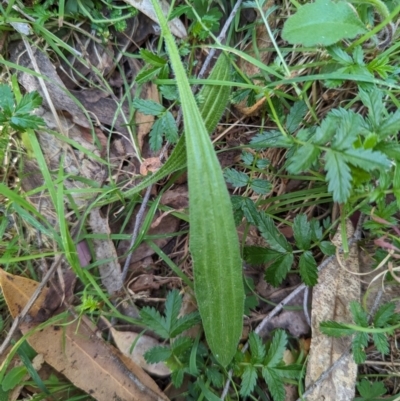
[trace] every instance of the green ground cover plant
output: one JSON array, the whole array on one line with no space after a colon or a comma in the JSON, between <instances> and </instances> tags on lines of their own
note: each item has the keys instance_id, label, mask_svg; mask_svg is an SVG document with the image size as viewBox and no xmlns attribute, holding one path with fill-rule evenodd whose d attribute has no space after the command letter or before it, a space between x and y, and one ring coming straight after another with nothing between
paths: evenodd
<instances>
[{"instance_id":1,"label":"green ground cover plant","mask_svg":"<svg viewBox=\"0 0 400 401\"><path fill-rule=\"evenodd\" d=\"M156 379L164 391L167 381L188 400L248 399L284 401L289 386L296 387L301 398L307 355L298 338L277 327L266 339L255 332L255 322L267 304L279 304L260 295L260 279L272 288L283 289L292 279L311 288L318 283L318 264L338 251L330 239L340 227L344 254L349 251L345 221L358 213L364 217L364 241L370 245L375 267L385 260L395 263L400 245L397 226L400 215L399 71L396 21L400 12L400 2L364 1L267 2L258 0L245 2L223 38L216 37L236 2L193 0L175 2L166 15L157 0L151 0L161 32L133 54L123 51L113 58L137 58L143 65L134 78L125 76L123 67L119 66L122 85L111 88L107 75L92 65L87 76L70 61L75 57L88 67L83 51L75 49L64 38L80 33L100 45L110 45L119 33L124 33L131 18L141 18L133 2L70 0L63 2L46 1L25 5L13 0L1 7L1 32L33 42L40 37L39 48L75 71L81 86L105 90L121 109L125 100L131 113L122 126L128 129L140 164L146 158L136 135L133 112L155 117L146 142L151 158L168 149L169 156L158 170L133 180L117 181L109 150L95 152L49 128L37 112L43 100L37 91L23 93L17 75L30 70L7 59L7 50L2 50L0 93L0 159L5 165L0 175L0 263L8 272L41 281L40 262L62 255L79 280L71 308L81 320L84 316L99 324L102 316L154 333L161 343L143 354L148 363L164 362L171 372L169 379ZM79 259L81 242L88 241L90 255L94 256L94 241L110 239L116 246L134 236L124 230L136 208L148 207L134 242L121 259L144 244L153 249L151 275L180 278L179 284L155 286L147 295L149 302L137 298L138 314L133 318L123 314L103 284L99 268L106 260L96 260L83 269ZM386 357L395 347L394 335L400 325L395 300L383 303L371 317L365 302L350 304L354 324L331 321L321 324L321 331L333 337L352 336L352 351L356 363L363 367L371 348ZM6 397L20 385L35 389L33 400L73 392L69 400L90 398L54 374L44 381L32 366L36 354L25 341L19 341L12 352L17 352L23 365L7 369L11 357L0 367L0 395ZM79 152L93 158L108 170L110 176L101 183L80 177L91 189L71 189L64 183L77 177L64 171L65 154L56 169L51 168L38 139L38 130L46 130ZM364 367L360 372L356 400L395 399L398 390L390 375L374 376ZM87 223L92 210L105 209L111 222L123 209L121 229L109 233L93 233ZM162 195L179 184L179 179L187 172L189 205L178 209L162 204ZM43 185L27 192L22 189L23 161L36 161ZM181 219L181 227L174 233L150 234L152 223L165 213ZM31 204L31 195L47 194L58 224L50 224L44 212ZM219 51L212 68L198 79L198 71L206 56L203 49ZM187 25L187 38L174 38L168 23L177 17ZM4 299L0 298L2 335L8 331L11 321ZM153 83L160 94L159 101L141 98L142 89ZM185 292L192 293L197 310L182 316ZM241 115L236 106L243 102L249 107L265 100L254 115ZM177 239L176 254L157 244L158 239ZM90 199L85 207L78 206L72 199L81 190ZM264 48L256 40L262 26L267 33ZM392 287L398 286L394 272L385 277ZM230 152L235 155L225 168L222 161ZM188 241L190 255L183 252L182 238ZM248 72L242 62L253 64L257 71ZM261 61L265 52L272 54L268 63ZM244 10L255 10L255 17L244 15ZM148 200L143 190L156 194ZM135 85L140 89L132 96L130 91ZM94 139L98 127L89 129ZM112 143L111 132L106 147Z\"/></svg>"}]
</instances>

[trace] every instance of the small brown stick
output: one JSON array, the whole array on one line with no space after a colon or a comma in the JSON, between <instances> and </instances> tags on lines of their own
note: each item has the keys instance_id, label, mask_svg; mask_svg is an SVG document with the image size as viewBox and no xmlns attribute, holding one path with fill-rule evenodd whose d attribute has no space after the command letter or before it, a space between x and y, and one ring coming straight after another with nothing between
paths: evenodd
<instances>
[{"instance_id":1,"label":"small brown stick","mask_svg":"<svg viewBox=\"0 0 400 401\"><path fill-rule=\"evenodd\" d=\"M147 189L145 194L141 205L136 217L134 227L132 234L131 241L128 249L132 248L137 238L143 217L146 208L150 197L151 191L153 186L151 184ZM127 275L130 264L132 257L133 252L130 252L125 262L122 273L122 277L121 282L124 282Z\"/></svg>"}]
</instances>

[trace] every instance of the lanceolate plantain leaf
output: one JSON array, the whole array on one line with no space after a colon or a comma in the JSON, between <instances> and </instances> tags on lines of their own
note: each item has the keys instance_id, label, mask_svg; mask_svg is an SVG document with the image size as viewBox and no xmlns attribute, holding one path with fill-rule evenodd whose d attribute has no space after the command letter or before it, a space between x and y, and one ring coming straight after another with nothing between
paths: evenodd
<instances>
[{"instance_id":1,"label":"lanceolate plantain leaf","mask_svg":"<svg viewBox=\"0 0 400 401\"><path fill-rule=\"evenodd\" d=\"M182 105L185 129L188 170L190 209L190 245L194 266L195 293L207 340L211 350L218 361L224 366L230 362L235 353L242 329L242 318L244 311L244 290L242 278L242 266L239 249L239 244L234 222L231 203L221 170L205 125L190 88L186 73L180 60L178 50L157 0L152 0L161 28L175 75Z\"/></svg>"},{"instance_id":2,"label":"lanceolate plantain leaf","mask_svg":"<svg viewBox=\"0 0 400 401\"><path fill-rule=\"evenodd\" d=\"M200 107L200 111L206 128L209 133L213 132L221 117L225 109L229 99L230 92L230 88L226 86L218 86L204 85L199 94L199 97L204 100ZM230 78L230 65L225 54L221 53L208 79L226 81Z\"/></svg>"}]
</instances>

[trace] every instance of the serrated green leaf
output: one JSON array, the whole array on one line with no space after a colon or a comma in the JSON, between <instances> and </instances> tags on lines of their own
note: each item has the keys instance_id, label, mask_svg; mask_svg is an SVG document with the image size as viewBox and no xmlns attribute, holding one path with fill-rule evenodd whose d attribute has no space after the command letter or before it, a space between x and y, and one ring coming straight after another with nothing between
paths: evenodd
<instances>
[{"instance_id":1,"label":"serrated green leaf","mask_svg":"<svg viewBox=\"0 0 400 401\"><path fill-rule=\"evenodd\" d=\"M312 241L316 242L322 239L323 235L322 230L322 228L319 222L319 221L314 218L312 218L310 222L311 230L311 235Z\"/></svg>"},{"instance_id":2,"label":"serrated green leaf","mask_svg":"<svg viewBox=\"0 0 400 401\"><path fill-rule=\"evenodd\" d=\"M375 327L384 327L390 320L394 314L396 305L392 302L388 302L380 306L380 307L377 311L374 316L373 322Z\"/></svg>"},{"instance_id":3,"label":"serrated green leaf","mask_svg":"<svg viewBox=\"0 0 400 401\"><path fill-rule=\"evenodd\" d=\"M184 368L180 368L182 369L177 369L172 372L171 379L173 384L175 388L179 389L182 385L185 371Z\"/></svg>"},{"instance_id":4,"label":"serrated green leaf","mask_svg":"<svg viewBox=\"0 0 400 401\"><path fill-rule=\"evenodd\" d=\"M268 389L274 401L285 401L285 392L283 382L279 376L275 369L273 369L266 367L262 367L262 375L268 386Z\"/></svg>"},{"instance_id":5,"label":"serrated green leaf","mask_svg":"<svg viewBox=\"0 0 400 401\"><path fill-rule=\"evenodd\" d=\"M265 273L265 280L271 284L275 287L278 287L282 282L285 277L290 270L293 264L293 260L294 258L292 253L287 254L280 254L274 261L274 262L269 265Z\"/></svg>"},{"instance_id":6,"label":"serrated green leaf","mask_svg":"<svg viewBox=\"0 0 400 401\"><path fill-rule=\"evenodd\" d=\"M172 352L176 355L183 355L183 353L190 350L193 345L193 339L189 337L183 336L174 340L171 346Z\"/></svg>"},{"instance_id":7,"label":"serrated green leaf","mask_svg":"<svg viewBox=\"0 0 400 401\"><path fill-rule=\"evenodd\" d=\"M10 124L15 130L20 131L27 129L36 129L40 127L45 125L44 120L40 117L34 115L24 114L16 114L12 116L10 120Z\"/></svg>"},{"instance_id":8,"label":"serrated green leaf","mask_svg":"<svg viewBox=\"0 0 400 401\"><path fill-rule=\"evenodd\" d=\"M366 358L365 348L366 348L368 344L369 336L367 333L361 332L356 332L353 338L352 343L352 350L354 359L357 364L361 364L361 363L365 362Z\"/></svg>"},{"instance_id":9,"label":"serrated green leaf","mask_svg":"<svg viewBox=\"0 0 400 401\"><path fill-rule=\"evenodd\" d=\"M212 367L206 369L206 374L208 379L211 381L212 385L218 388L222 388L224 384L224 376L217 368L212 366Z\"/></svg>"},{"instance_id":10,"label":"serrated green leaf","mask_svg":"<svg viewBox=\"0 0 400 401\"><path fill-rule=\"evenodd\" d=\"M323 253L328 256L334 255L336 251L336 247L332 242L328 241L321 241L321 243L319 245L320 248Z\"/></svg>"},{"instance_id":11,"label":"serrated green leaf","mask_svg":"<svg viewBox=\"0 0 400 401\"><path fill-rule=\"evenodd\" d=\"M297 133L296 137L299 141L306 142L312 137L312 130L307 128L301 128Z\"/></svg>"},{"instance_id":12,"label":"serrated green leaf","mask_svg":"<svg viewBox=\"0 0 400 401\"><path fill-rule=\"evenodd\" d=\"M166 329L170 332L176 323L181 308L182 302L182 298L177 289L170 291L167 295L165 303L165 315Z\"/></svg>"},{"instance_id":13,"label":"serrated green leaf","mask_svg":"<svg viewBox=\"0 0 400 401\"><path fill-rule=\"evenodd\" d=\"M296 244L299 249L306 250L310 249L311 241L311 227L310 222L308 222L306 214L300 214L295 217L293 224L293 232Z\"/></svg>"},{"instance_id":14,"label":"serrated green leaf","mask_svg":"<svg viewBox=\"0 0 400 401\"><path fill-rule=\"evenodd\" d=\"M281 378L282 377L292 379L299 379L301 375L302 371L302 365L294 364L293 365L281 366L277 367L275 370Z\"/></svg>"},{"instance_id":15,"label":"serrated green leaf","mask_svg":"<svg viewBox=\"0 0 400 401\"><path fill-rule=\"evenodd\" d=\"M161 149L162 145L164 132L164 128L161 119L157 119L153 124L151 130L149 134L149 139L150 149L153 151L157 151Z\"/></svg>"},{"instance_id":16,"label":"serrated green leaf","mask_svg":"<svg viewBox=\"0 0 400 401\"><path fill-rule=\"evenodd\" d=\"M10 116L11 115L13 110L14 110L14 96L9 85L4 84L0 84L0 107L6 115Z\"/></svg>"},{"instance_id":17,"label":"serrated green leaf","mask_svg":"<svg viewBox=\"0 0 400 401\"><path fill-rule=\"evenodd\" d=\"M252 153L248 152L242 152L241 157L242 162L247 166L251 166L253 162L254 158L254 155Z\"/></svg>"},{"instance_id":18,"label":"serrated green leaf","mask_svg":"<svg viewBox=\"0 0 400 401\"><path fill-rule=\"evenodd\" d=\"M310 143L306 143L306 144L298 146L288 161L287 169L290 174L299 174L300 172L308 170L311 166L317 159L321 152L319 148Z\"/></svg>"},{"instance_id":19,"label":"serrated green leaf","mask_svg":"<svg viewBox=\"0 0 400 401\"><path fill-rule=\"evenodd\" d=\"M378 351L379 352L384 355L388 355L390 350L389 345L389 343L387 337L385 333L373 333L372 336L373 341Z\"/></svg>"},{"instance_id":20,"label":"serrated green leaf","mask_svg":"<svg viewBox=\"0 0 400 401\"><path fill-rule=\"evenodd\" d=\"M358 149L348 149L343 155L343 159L348 162L367 171L372 171L373 169L386 168L390 167L390 162L388 158L382 153L377 151L373 151L370 149L356 148Z\"/></svg>"},{"instance_id":21,"label":"serrated green leaf","mask_svg":"<svg viewBox=\"0 0 400 401\"><path fill-rule=\"evenodd\" d=\"M253 295L247 295L245 299L244 313L246 316L250 316L253 310L255 310L259 304L259 300L258 300L257 296Z\"/></svg>"},{"instance_id":22,"label":"serrated green leaf","mask_svg":"<svg viewBox=\"0 0 400 401\"><path fill-rule=\"evenodd\" d=\"M381 124L384 116L384 105L382 99L382 93L378 88L374 88L368 91L361 89L359 91L359 95L362 102L368 109L368 117L374 128L378 128Z\"/></svg>"},{"instance_id":23,"label":"serrated green leaf","mask_svg":"<svg viewBox=\"0 0 400 401\"><path fill-rule=\"evenodd\" d=\"M272 219L263 212L259 212L256 224L260 232L263 237L267 242L271 248L281 253L291 252L292 248L286 239L279 231L276 227Z\"/></svg>"},{"instance_id":24,"label":"serrated green leaf","mask_svg":"<svg viewBox=\"0 0 400 401\"><path fill-rule=\"evenodd\" d=\"M178 136L178 129L174 118L172 114L168 111L160 118L166 138L170 143L175 144L177 141L179 137Z\"/></svg>"},{"instance_id":25,"label":"serrated green leaf","mask_svg":"<svg viewBox=\"0 0 400 401\"><path fill-rule=\"evenodd\" d=\"M260 247L256 246L246 246L244 249L244 259L249 263L253 265L258 265L270 262L274 260L282 254L277 251L267 248Z\"/></svg>"},{"instance_id":26,"label":"serrated green leaf","mask_svg":"<svg viewBox=\"0 0 400 401\"><path fill-rule=\"evenodd\" d=\"M399 144L392 141L388 142L384 142L378 143L376 147L374 149L383 153L390 158L399 162L400 160L400 144Z\"/></svg>"},{"instance_id":27,"label":"serrated green leaf","mask_svg":"<svg viewBox=\"0 0 400 401\"><path fill-rule=\"evenodd\" d=\"M193 260L194 281L195 293L207 341L212 353L221 365L227 366L235 354L242 331L244 304L244 291L239 243L235 227L231 203L220 166L204 122L198 109L176 45L158 1L152 1L170 58L181 100L185 130L189 185L190 249Z\"/></svg>"},{"instance_id":28,"label":"serrated green leaf","mask_svg":"<svg viewBox=\"0 0 400 401\"><path fill-rule=\"evenodd\" d=\"M257 225L257 221L259 214L257 210L256 206L252 200L248 197L241 197L242 201L241 202L241 208L243 212L245 217L249 223L253 225Z\"/></svg>"},{"instance_id":29,"label":"serrated green leaf","mask_svg":"<svg viewBox=\"0 0 400 401\"><path fill-rule=\"evenodd\" d=\"M352 57L341 48L339 46L335 45L336 46L331 46L327 48L327 50L329 54L332 58L334 60L341 64L345 65L349 65L353 64L353 60Z\"/></svg>"},{"instance_id":30,"label":"serrated green leaf","mask_svg":"<svg viewBox=\"0 0 400 401\"><path fill-rule=\"evenodd\" d=\"M317 284L318 278L318 273L317 264L311 252L307 251L300 256L299 263L299 268L300 274L304 283L308 286L313 286Z\"/></svg>"},{"instance_id":31,"label":"serrated green leaf","mask_svg":"<svg viewBox=\"0 0 400 401\"><path fill-rule=\"evenodd\" d=\"M224 170L224 176L227 182L231 183L234 187L241 187L246 186L249 180L249 178L247 174L243 172L238 171L232 168L228 168Z\"/></svg>"},{"instance_id":32,"label":"serrated green leaf","mask_svg":"<svg viewBox=\"0 0 400 401\"><path fill-rule=\"evenodd\" d=\"M136 109L143 114L148 115L158 116L164 113L166 109L165 108L165 107L158 103L150 100L138 99L134 99L132 103L132 106Z\"/></svg>"},{"instance_id":33,"label":"serrated green leaf","mask_svg":"<svg viewBox=\"0 0 400 401\"><path fill-rule=\"evenodd\" d=\"M146 67L139 71L135 78L135 82L139 83L137 84L142 84L147 82L154 78L156 76L161 72L161 68L157 67L148 68Z\"/></svg>"},{"instance_id":34,"label":"serrated green leaf","mask_svg":"<svg viewBox=\"0 0 400 401\"><path fill-rule=\"evenodd\" d=\"M293 140L290 138L283 136L280 131L266 131L257 135L251 139L250 144L251 148L271 148L269 147L278 148L287 148L292 146Z\"/></svg>"},{"instance_id":35,"label":"serrated green leaf","mask_svg":"<svg viewBox=\"0 0 400 401\"><path fill-rule=\"evenodd\" d=\"M157 346L153 347L144 353L144 357L147 363L156 364L154 363L164 362L168 360L171 357L172 353L170 347L164 346Z\"/></svg>"},{"instance_id":36,"label":"serrated green leaf","mask_svg":"<svg viewBox=\"0 0 400 401\"><path fill-rule=\"evenodd\" d=\"M382 122L381 126L377 127L378 133L379 136L381 140L387 138L388 136L396 134L398 132L398 128L400 123L400 110L398 110L394 113L392 113Z\"/></svg>"},{"instance_id":37,"label":"serrated green leaf","mask_svg":"<svg viewBox=\"0 0 400 401\"><path fill-rule=\"evenodd\" d=\"M42 103L42 97L35 91L31 92L30 92L23 96L18 104L15 108L15 114L19 114L23 115L31 113L34 109L38 108Z\"/></svg>"},{"instance_id":38,"label":"serrated green leaf","mask_svg":"<svg viewBox=\"0 0 400 401\"><path fill-rule=\"evenodd\" d=\"M169 331L165 319L161 316L159 312L153 308L149 307L143 307L140 312L140 316L144 325L145 325L149 328L154 331L164 339L169 339Z\"/></svg>"},{"instance_id":39,"label":"serrated green leaf","mask_svg":"<svg viewBox=\"0 0 400 401\"><path fill-rule=\"evenodd\" d=\"M336 131L337 125L335 118L334 118L329 113L325 119L324 119L319 127L317 127L314 137L312 138L312 142L317 145L324 145L333 138L334 135Z\"/></svg>"},{"instance_id":40,"label":"serrated green leaf","mask_svg":"<svg viewBox=\"0 0 400 401\"><path fill-rule=\"evenodd\" d=\"M365 379L364 379L358 384L357 385L357 389L360 394L363 398L363 401L371 400L371 401L375 400L376 397L380 397L386 394L387 392L386 388L382 382L374 382L372 383ZM362 401L358 398L354 399L357 400Z\"/></svg>"},{"instance_id":41,"label":"serrated green leaf","mask_svg":"<svg viewBox=\"0 0 400 401\"><path fill-rule=\"evenodd\" d=\"M265 169L271 164L269 160L267 159L258 159L256 163L256 167L259 169Z\"/></svg>"},{"instance_id":42,"label":"serrated green leaf","mask_svg":"<svg viewBox=\"0 0 400 401\"><path fill-rule=\"evenodd\" d=\"M173 101L178 99L179 97L177 92L176 87L167 85L161 85L160 87L159 85L159 90L163 98Z\"/></svg>"},{"instance_id":43,"label":"serrated green leaf","mask_svg":"<svg viewBox=\"0 0 400 401\"><path fill-rule=\"evenodd\" d=\"M250 395L254 389L257 379L257 371L255 367L251 365L247 365L244 370L241 378L240 395L244 397L246 397Z\"/></svg>"},{"instance_id":44,"label":"serrated green leaf","mask_svg":"<svg viewBox=\"0 0 400 401\"><path fill-rule=\"evenodd\" d=\"M167 61L161 57L146 49L141 48L139 52L143 60L148 63L156 67L162 67L167 64Z\"/></svg>"},{"instance_id":45,"label":"serrated green leaf","mask_svg":"<svg viewBox=\"0 0 400 401\"><path fill-rule=\"evenodd\" d=\"M354 301L350 301L350 309L354 322L358 325L364 327L368 327L368 315L359 302Z\"/></svg>"},{"instance_id":46,"label":"serrated green leaf","mask_svg":"<svg viewBox=\"0 0 400 401\"><path fill-rule=\"evenodd\" d=\"M287 20L284 26L282 33L282 38L292 44L301 44L305 46L314 46L318 45L329 46L343 39L352 39L357 35L366 32L366 29L361 21L348 2L340 2L336 3L329 0L317 0L313 3L304 5L299 8L296 13Z\"/></svg>"},{"instance_id":47,"label":"serrated green leaf","mask_svg":"<svg viewBox=\"0 0 400 401\"><path fill-rule=\"evenodd\" d=\"M261 339L256 333L252 332L251 332L249 336L249 342L251 354L251 362L254 364L260 364L263 360L265 358L265 354L266 352L265 347Z\"/></svg>"},{"instance_id":48,"label":"serrated green leaf","mask_svg":"<svg viewBox=\"0 0 400 401\"><path fill-rule=\"evenodd\" d=\"M272 186L270 182L264 179L253 179L255 180L251 180L250 186L253 191L258 194L267 194L272 191Z\"/></svg>"},{"instance_id":49,"label":"serrated green leaf","mask_svg":"<svg viewBox=\"0 0 400 401\"><path fill-rule=\"evenodd\" d=\"M352 56L356 65L359 66L363 66L365 65L364 58L364 52L361 46L356 46L353 51Z\"/></svg>"},{"instance_id":50,"label":"serrated green leaf","mask_svg":"<svg viewBox=\"0 0 400 401\"><path fill-rule=\"evenodd\" d=\"M346 202L350 195L351 187L351 179L350 168L346 163L344 158L342 154L331 150L327 150L325 156L325 171L327 171L326 178L329 184L328 186L328 190L333 193L333 199L335 202L342 203Z\"/></svg>"},{"instance_id":51,"label":"serrated green leaf","mask_svg":"<svg viewBox=\"0 0 400 401\"><path fill-rule=\"evenodd\" d=\"M297 130L305 115L308 109L307 104L303 101L296 101L290 109L289 113L286 120L286 126L287 130L291 133L293 133Z\"/></svg>"},{"instance_id":52,"label":"serrated green leaf","mask_svg":"<svg viewBox=\"0 0 400 401\"><path fill-rule=\"evenodd\" d=\"M270 368L276 367L281 361L283 357L284 352L286 348L288 338L286 332L280 329L275 332L271 342L266 356L264 361L264 365Z\"/></svg>"},{"instance_id":53,"label":"serrated green leaf","mask_svg":"<svg viewBox=\"0 0 400 401\"><path fill-rule=\"evenodd\" d=\"M201 320L198 311L185 315L181 317L175 322L170 334L170 337L173 338L194 326L200 323Z\"/></svg>"},{"instance_id":54,"label":"serrated green leaf","mask_svg":"<svg viewBox=\"0 0 400 401\"><path fill-rule=\"evenodd\" d=\"M351 147L357 138L357 134L363 122L362 115L357 114L350 110L346 110L342 108L338 108L331 111L330 115L336 118L337 127L336 132L334 138L332 142L332 149L344 151Z\"/></svg>"},{"instance_id":55,"label":"serrated green leaf","mask_svg":"<svg viewBox=\"0 0 400 401\"><path fill-rule=\"evenodd\" d=\"M336 337L338 337L352 335L355 331L344 324L333 321L325 321L320 324L320 328L321 332L329 336Z\"/></svg>"}]
</instances>

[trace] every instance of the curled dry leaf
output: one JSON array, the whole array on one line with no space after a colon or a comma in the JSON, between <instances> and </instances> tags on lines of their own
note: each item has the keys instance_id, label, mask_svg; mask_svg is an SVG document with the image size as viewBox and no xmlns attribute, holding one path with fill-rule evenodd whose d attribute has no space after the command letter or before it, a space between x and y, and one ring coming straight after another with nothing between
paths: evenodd
<instances>
[{"instance_id":1,"label":"curled dry leaf","mask_svg":"<svg viewBox=\"0 0 400 401\"><path fill-rule=\"evenodd\" d=\"M143 160L143 161L140 167L140 174L145 176L150 172L156 172L160 168L162 164L159 158L157 157L153 157Z\"/></svg>"},{"instance_id":2,"label":"curled dry leaf","mask_svg":"<svg viewBox=\"0 0 400 401\"><path fill-rule=\"evenodd\" d=\"M97 336L91 326L84 317L78 320L64 314L64 318L57 324L51 324L39 330L35 322L35 316L39 311L48 291L44 291L32 307L29 321L24 322L19 326L23 334L29 333L28 342L36 352L43 354L45 361L68 378L73 384L86 392L99 401L117 400L122 401L167 401L168 397L160 390L155 382L138 366L131 360ZM5 299L12 315L15 318L30 298L39 284L34 281L9 274L0 269L0 281Z\"/></svg>"},{"instance_id":3,"label":"curled dry leaf","mask_svg":"<svg viewBox=\"0 0 400 401\"><path fill-rule=\"evenodd\" d=\"M171 373L170 369L164 363L160 362L155 364L151 364L147 363L143 355L152 348L160 345L157 340L144 334L143 335L133 332L125 332L119 331L111 327L110 330L116 345L121 352L127 357L133 360L138 365L149 373L161 377L168 377Z\"/></svg>"},{"instance_id":4,"label":"curled dry leaf","mask_svg":"<svg viewBox=\"0 0 400 401\"><path fill-rule=\"evenodd\" d=\"M333 338L322 334L319 328L322 321L332 320L345 323L351 323L352 319L349 306L351 301L360 301L360 284L356 275L350 272L359 273L358 251L357 244L353 243L350 248L348 258L340 254L341 262L347 270L342 269L336 258L320 272L318 283L313 289L312 316L311 322L312 328L312 336L310 352L307 369L306 382L307 387L311 385L318 380L322 373L332 365L347 351L351 344L351 338ZM351 354L343 358L338 365L322 383L307 397L307 401L339 401L354 400L355 386L357 375L357 366ZM333 240L336 246L341 246L340 227ZM354 231L352 224L348 220L347 225L347 232L350 236Z\"/></svg>"}]
</instances>

